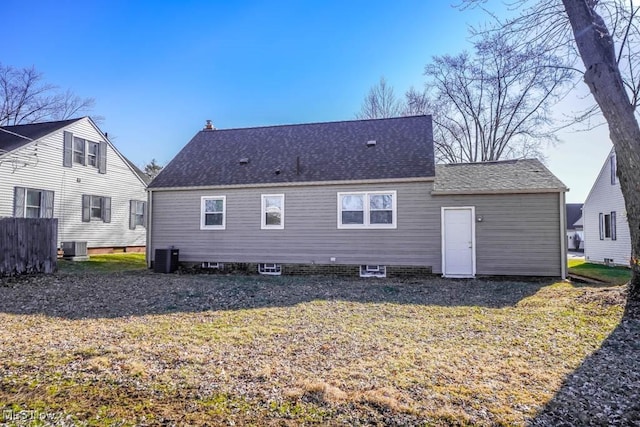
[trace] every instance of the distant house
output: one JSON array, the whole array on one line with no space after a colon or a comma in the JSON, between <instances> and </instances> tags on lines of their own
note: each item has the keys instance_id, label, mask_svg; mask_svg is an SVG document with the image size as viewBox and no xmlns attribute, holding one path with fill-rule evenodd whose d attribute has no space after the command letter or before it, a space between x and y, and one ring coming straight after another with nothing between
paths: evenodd
<instances>
[{"instance_id":1,"label":"distant house","mask_svg":"<svg viewBox=\"0 0 640 427\"><path fill-rule=\"evenodd\" d=\"M583 204L579 203L568 203L566 206L567 230L566 229L567 239L567 246L569 250L575 250L579 251L584 250L584 237L582 215Z\"/></svg>"},{"instance_id":2,"label":"distant house","mask_svg":"<svg viewBox=\"0 0 640 427\"><path fill-rule=\"evenodd\" d=\"M89 253L110 252L114 250L142 251L146 243L145 215L146 209L146 176L120 153L89 117L68 120L0 127L0 217L58 218L58 242L87 242Z\"/></svg>"},{"instance_id":3,"label":"distant house","mask_svg":"<svg viewBox=\"0 0 640 427\"><path fill-rule=\"evenodd\" d=\"M585 241L585 259L592 262L629 266L631 254L631 243L629 227L626 215L625 202L616 173L616 157L614 149L612 149L603 166L586 199L583 209L583 218Z\"/></svg>"},{"instance_id":4,"label":"distant house","mask_svg":"<svg viewBox=\"0 0 640 427\"><path fill-rule=\"evenodd\" d=\"M303 272L373 275L416 273L433 273L451 277L473 277L479 275L509 275L564 276L566 265L564 194L567 188L537 160L518 160L477 164L435 165L431 116L410 117L220 130L208 126L197 134L149 185L150 210L148 260L153 263L156 249L177 248L181 263L220 268L245 264L267 274L292 274Z\"/></svg>"}]
</instances>

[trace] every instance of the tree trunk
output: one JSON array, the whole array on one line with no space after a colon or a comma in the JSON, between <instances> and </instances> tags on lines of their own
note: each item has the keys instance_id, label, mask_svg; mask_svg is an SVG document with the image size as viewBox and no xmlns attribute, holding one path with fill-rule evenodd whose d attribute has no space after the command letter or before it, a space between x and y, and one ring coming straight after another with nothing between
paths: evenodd
<instances>
[{"instance_id":1,"label":"tree trunk","mask_svg":"<svg viewBox=\"0 0 640 427\"><path fill-rule=\"evenodd\" d=\"M611 140L616 150L617 172L626 207L631 239L631 262L632 276L629 286L629 296L627 308L628 313L637 312L640 302L640 128L636 119L633 107L625 90L616 59L613 40L602 19L594 10L589 0L563 0L563 4L571 24L579 53L586 69L584 79L607 121Z\"/></svg>"}]
</instances>

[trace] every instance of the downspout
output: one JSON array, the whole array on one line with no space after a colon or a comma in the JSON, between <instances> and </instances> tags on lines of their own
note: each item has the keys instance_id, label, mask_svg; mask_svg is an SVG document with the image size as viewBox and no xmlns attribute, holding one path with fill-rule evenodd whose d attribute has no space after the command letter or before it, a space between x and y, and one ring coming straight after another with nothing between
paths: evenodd
<instances>
[{"instance_id":1,"label":"downspout","mask_svg":"<svg viewBox=\"0 0 640 427\"><path fill-rule=\"evenodd\" d=\"M567 258L566 235L566 213L565 194L564 190L559 193L560 222L560 239L561 261L561 277L563 280L567 278Z\"/></svg>"},{"instance_id":2,"label":"downspout","mask_svg":"<svg viewBox=\"0 0 640 427\"><path fill-rule=\"evenodd\" d=\"M151 269L151 246L152 238L151 240L152 230L152 198L153 200L152 194L152 190L147 189L148 194L147 209L147 226L146 247L145 251L146 255L147 268Z\"/></svg>"}]
</instances>

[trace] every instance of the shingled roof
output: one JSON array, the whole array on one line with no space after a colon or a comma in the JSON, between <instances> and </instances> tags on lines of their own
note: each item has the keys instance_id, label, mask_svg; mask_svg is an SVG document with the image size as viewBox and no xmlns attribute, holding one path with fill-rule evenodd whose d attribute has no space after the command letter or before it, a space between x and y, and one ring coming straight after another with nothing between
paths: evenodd
<instances>
[{"instance_id":1,"label":"shingled roof","mask_svg":"<svg viewBox=\"0 0 640 427\"><path fill-rule=\"evenodd\" d=\"M36 123L10 126L0 126L0 152L9 152L28 144L34 140L38 139L48 134L56 131L76 121L81 120L80 118L66 120Z\"/></svg>"},{"instance_id":2,"label":"shingled roof","mask_svg":"<svg viewBox=\"0 0 640 427\"><path fill-rule=\"evenodd\" d=\"M435 173L431 116L412 116L397 118L332 122L220 130L204 130L197 133L194 137L160 173L150 184L149 188L194 187L236 185L297 183L312 182L433 177Z\"/></svg>"},{"instance_id":3,"label":"shingled roof","mask_svg":"<svg viewBox=\"0 0 640 427\"><path fill-rule=\"evenodd\" d=\"M537 159L520 159L477 163L467 163L440 165L436 165L436 177L433 194L467 194L552 192L568 191L567 187Z\"/></svg>"},{"instance_id":4,"label":"shingled roof","mask_svg":"<svg viewBox=\"0 0 640 427\"><path fill-rule=\"evenodd\" d=\"M566 203L566 220L567 228L569 229L573 228L577 225L578 226L582 226L582 223L576 224L582 217L582 213L583 203Z\"/></svg>"}]
</instances>

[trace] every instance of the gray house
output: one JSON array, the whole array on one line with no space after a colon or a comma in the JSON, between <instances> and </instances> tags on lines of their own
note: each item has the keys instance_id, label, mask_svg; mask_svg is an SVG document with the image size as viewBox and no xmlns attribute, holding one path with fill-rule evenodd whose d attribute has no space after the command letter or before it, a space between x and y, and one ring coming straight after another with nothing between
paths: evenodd
<instances>
[{"instance_id":1,"label":"gray house","mask_svg":"<svg viewBox=\"0 0 640 427\"><path fill-rule=\"evenodd\" d=\"M301 272L326 272L367 275L396 275L408 273L433 273L451 277L473 277L477 275L528 275L564 277L566 269L564 207L565 186L537 160L519 160L477 164L435 165L431 116L416 116L399 118L218 130L209 125L195 136L148 186L149 204L148 262L152 265L156 249L178 248L181 262L219 268L241 264L266 274L291 274Z\"/></svg>"},{"instance_id":2,"label":"gray house","mask_svg":"<svg viewBox=\"0 0 640 427\"><path fill-rule=\"evenodd\" d=\"M58 244L76 242L86 243L89 253L103 253L115 251L143 251L146 243L146 176L122 155L89 117L66 120L0 127L0 217L58 218Z\"/></svg>"}]
</instances>

